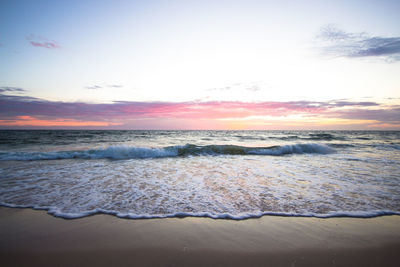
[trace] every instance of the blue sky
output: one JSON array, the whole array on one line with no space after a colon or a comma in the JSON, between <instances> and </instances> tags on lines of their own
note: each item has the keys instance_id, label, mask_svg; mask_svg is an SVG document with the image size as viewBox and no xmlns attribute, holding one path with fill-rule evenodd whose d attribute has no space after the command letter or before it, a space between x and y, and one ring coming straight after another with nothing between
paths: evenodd
<instances>
[{"instance_id":1,"label":"blue sky","mask_svg":"<svg viewBox=\"0 0 400 267\"><path fill-rule=\"evenodd\" d=\"M121 101L140 103L162 102L171 103L241 102L245 103L307 101L330 103L340 100L379 103L382 110L395 109L400 97L400 1L17 1L4 1L0 1L0 86L2 95L24 97L60 103L112 104ZM243 117L234 112L234 117L218 118L220 123L211 122L209 116L204 116L204 127L226 128L225 122L231 118L233 124L246 128L246 122L257 121L255 128L289 126L297 120L309 122L311 128L332 123L332 128L349 127L350 122L332 118L317 118L306 114L276 115L244 112ZM59 119L33 113L4 113L2 120L18 121L17 116L30 116L42 121ZM186 125L174 115L169 114L172 125ZM118 121L108 119L130 129L132 122ZM397 123L380 122L388 128L397 128ZM154 119L153 128L160 124L149 110L149 119ZM368 125L375 125L380 121L369 120ZM8 90L3 88L20 88L24 91ZM73 117L67 119L76 121L85 119ZM377 107L362 106L367 111ZM340 112L350 106L342 106Z\"/></svg>"}]
</instances>

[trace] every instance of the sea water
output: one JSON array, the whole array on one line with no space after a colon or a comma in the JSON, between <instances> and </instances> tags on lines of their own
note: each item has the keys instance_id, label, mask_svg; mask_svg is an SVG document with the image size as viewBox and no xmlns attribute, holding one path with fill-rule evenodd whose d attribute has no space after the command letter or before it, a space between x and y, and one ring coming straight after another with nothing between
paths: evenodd
<instances>
[{"instance_id":1,"label":"sea water","mask_svg":"<svg viewBox=\"0 0 400 267\"><path fill-rule=\"evenodd\" d=\"M202 216L215 218L243 219L267 215L331 217L336 216L368 217L390 214L400 214L400 132L368 131L101 131L97 130L33 131L6 131L0 131L0 205L11 207L27 207L46 210L52 215L67 218L77 218L99 213L106 213L128 218L154 218L192 216Z\"/></svg>"}]
</instances>

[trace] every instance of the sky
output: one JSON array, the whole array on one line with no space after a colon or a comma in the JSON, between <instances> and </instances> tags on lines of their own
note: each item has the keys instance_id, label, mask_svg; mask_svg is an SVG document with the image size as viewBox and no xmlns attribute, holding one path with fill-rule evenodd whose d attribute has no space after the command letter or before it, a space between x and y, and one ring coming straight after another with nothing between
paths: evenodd
<instances>
[{"instance_id":1,"label":"sky","mask_svg":"<svg viewBox=\"0 0 400 267\"><path fill-rule=\"evenodd\" d=\"M42 1L0 0L0 129L238 129L275 130L281 129L350 130L400 130L400 1L351 1L251 1L188 1L73 1Z\"/></svg>"}]
</instances>

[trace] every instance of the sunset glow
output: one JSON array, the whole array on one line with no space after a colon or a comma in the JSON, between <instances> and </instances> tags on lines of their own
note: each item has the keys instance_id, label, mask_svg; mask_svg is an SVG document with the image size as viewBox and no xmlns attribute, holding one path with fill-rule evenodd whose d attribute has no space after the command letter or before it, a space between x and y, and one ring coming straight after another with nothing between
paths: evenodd
<instances>
[{"instance_id":1,"label":"sunset glow","mask_svg":"<svg viewBox=\"0 0 400 267\"><path fill-rule=\"evenodd\" d=\"M300 3L277 3L273 1L204 1L200 3L189 1L56 1L3 1L0 5L0 58L0 127L6 129L19 128L183 129L385 129L400 130L400 24L398 18L399 3L392 1L372 1L367 7L363 1L326 3L310 1Z\"/></svg>"},{"instance_id":2,"label":"sunset glow","mask_svg":"<svg viewBox=\"0 0 400 267\"><path fill-rule=\"evenodd\" d=\"M47 127L90 127L94 126L98 127L102 127L114 125L119 125L119 123L95 122L97 121L78 121L71 119L66 119L60 118L52 120L44 120L29 116L18 116L14 119L8 120L0 120L0 125L5 126L24 126Z\"/></svg>"}]
</instances>

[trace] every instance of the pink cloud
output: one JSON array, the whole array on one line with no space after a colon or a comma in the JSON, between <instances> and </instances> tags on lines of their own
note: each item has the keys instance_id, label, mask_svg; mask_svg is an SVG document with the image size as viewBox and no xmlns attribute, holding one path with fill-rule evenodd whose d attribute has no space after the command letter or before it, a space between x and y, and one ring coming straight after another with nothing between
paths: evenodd
<instances>
[{"instance_id":1,"label":"pink cloud","mask_svg":"<svg viewBox=\"0 0 400 267\"><path fill-rule=\"evenodd\" d=\"M51 49L61 48L56 43L52 42L40 42L30 41L30 44L35 47L41 47Z\"/></svg>"},{"instance_id":2,"label":"pink cloud","mask_svg":"<svg viewBox=\"0 0 400 267\"><path fill-rule=\"evenodd\" d=\"M283 122L289 122L290 115L296 115L301 118L298 122L299 126L307 119L311 122L336 119L341 121L345 120L347 126L349 120L359 124L365 122L383 125L387 123L394 125L400 124L400 109L396 106L383 106L374 102L351 102L346 100L321 102L309 101L297 101L279 102L275 101L255 102L226 101L190 102L135 102L123 101L106 104L95 104L79 102L64 102L48 101L32 97L0 94L0 118L5 126L7 121L27 121L28 116L35 118L37 127L42 123L47 126L56 125L72 125L84 127L84 123L77 122L91 122L90 125L117 127L157 129L155 128L203 129L231 127L248 127L242 123L258 122L253 126L263 128L263 121L267 123L269 117L274 117L277 125L284 125ZM60 117L64 122L56 122ZM13 125L22 125L17 122Z\"/></svg>"},{"instance_id":3,"label":"pink cloud","mask_svg":"<svg viewBox=\"0 0 400 267\"><path fill-rule=\"evenodd\" d=\"M48 39L44 37L32 34L28 36L26 38L32 46L37 47L41 47L49 49L57 49L61 47L54 41Z\"/></svg>"},{"instance_id":4,"label":"pink cloud","mask_svg":"<svg viewBox=\"0 0 400 267\"><path fill-rule=\"evenodd\" d=\"M208 102L182 102L178 103L170 102L124 102L113 104L115 108L120 109L121 113L120 114L130 115L134 114L139 117L163 117L186 118L207 118L211 119L222 118L241 118L251 116L285 116L296 113L318 113L327 109L326 107L320 106L315 106L307 102L302 101L296 102L253 102L217 101L212 101Z\"/></svg>"}]
</instances>

